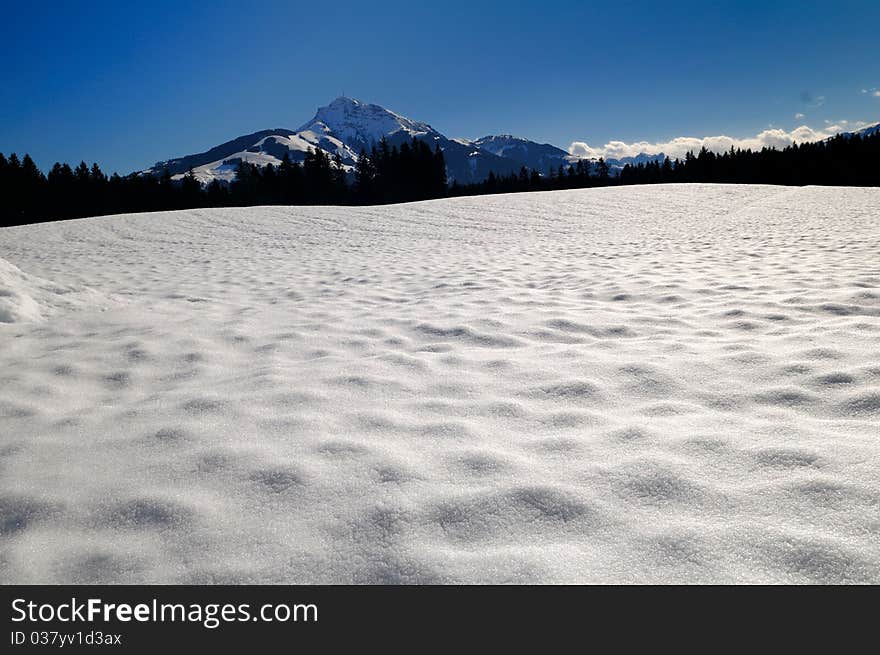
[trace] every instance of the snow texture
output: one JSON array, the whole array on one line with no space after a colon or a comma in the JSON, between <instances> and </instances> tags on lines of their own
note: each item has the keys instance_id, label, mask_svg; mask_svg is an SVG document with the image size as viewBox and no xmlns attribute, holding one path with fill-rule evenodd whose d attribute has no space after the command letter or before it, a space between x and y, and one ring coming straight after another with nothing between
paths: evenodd
<instances>
[{"instance_id":1,"label":"snow texture","mask_svg":"<svg viewBox=\"0 0 880 655\"><path fill-rule=\"evenodd\" d=\"M683 582L880 583L880 190L675 184L437 200L406 205L354 208L233 208L107 217L0 229L0 470L0 580L7 583L223 583Z\"/></svg>"},{"instance_id":2,"label":"snow texture","mask_svg":"<svg viewBox=\"0 0 880 655\"><path fill-rule=\"evenodd\" d=\"M35 322L60 311L68 311L80 308L93 309L102 309L115 302L112 299L92 289L86 287L61 284L23 273L20 269L4 259L0 258L0 323Z\"/></svg>"}]
</instances>

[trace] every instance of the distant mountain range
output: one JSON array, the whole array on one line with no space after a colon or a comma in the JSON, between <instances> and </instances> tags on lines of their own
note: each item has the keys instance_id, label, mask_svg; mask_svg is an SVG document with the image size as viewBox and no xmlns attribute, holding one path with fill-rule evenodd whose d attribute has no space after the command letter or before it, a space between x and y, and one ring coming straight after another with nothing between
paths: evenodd
<instances>
[{"instance_id":1,"label":"distant mountain range","mask_svg":"<svg viewBox=\"0 0 880 655\"><path fill-rule=\"evenodd\" d=\"M473 141L473 145L497 156L517 162L521 166L525 166L530 169L534 169L546 174L552 169L557 169L561 165L566 166L577 161L578 157L571 155L566 151L550 144L540 144L523 138L510 135L489 135Z\"/></svg>"},{"instance_id":2,"label":"distant mountain range","mask_svg":"<svg viewBox=\"0 0 880 655\"><path fill-rule=\"evenodd\" d=\"M215 179L225 182L233 181L239 162L246 161L261 166L268 164L279 165L286 153L293 162L301 162L309 148L325 150L332 158L338 154L347 170L353 168L362 149L368 151L384 137L390 145L398 145L415 137L440 146L444 153L449 181L464 184L483 181L491 173L505 175L518 172L523 166L544 174L575 162L579 158L551 144L540 144L523 138L507 135L487 136L475 141L447 137L426 123L408 118L378 105L364 103L351 98L339 97L326 106L319 108L314 117L297 130L282 128L269 129L238 137L204 152L158 162L141 173L160 175L167 169L173 177L179 178L191 169L201 182L207 183ZM626 161L608 160L612 171L623 167ZM647 161L663 155L642 155Z\"/></svg>"},{"instance_id":3,"label":"distant mountain range","mask_svg":"<svg viewBox=\"0 0 880 655\"><path fill-rule=\"evenodd\" d=\"M491 173L506 174L519 170L521 164L483 149L471 142L460 139L450 139L426 123L413 120L374 104L367 104L351 98L341 97L318 110L314 117L297 130L279 128L266 130L239 137L201 153L158 162L144 173L160 174L167 168L173 176L181 176L191 169L201 182L214 180L231 181L241 160L262 166L270 163L278 165L286 153L293 162L301 162L309 148L325 150L332 158L338 154L347 169L353 168L362 149L368 151L384 137L390 145L398 145L415 137L440 146L444 153L450 180L465 183L481 181Z\"/></svg>"},{"instance_id":4,"label":"distant mountain range","mask_svg":"<svg viewBox=\"0 0 880 655\"><path fill-rule=\"evenodd\" d=\"M205 184L215 179L227 183L233 180L239 163L244 160L260 166L268 164L279 165L286 153L293 162L301 162L309 148L324 150L332 157L339 155L346 169L352 170L362 149L368 151L384 137L390 145L398 145L415 137L440 146L444 154L449 181L465 184L483 181L489 174L504 175L517 172L523 167L545 175L576 162L579 158L556 146L510 135L489 135L473 141L447 137L426 123L408 118L378 105L364 103L351 98L339 97L326 106L319 108L314 117L297 130L281 128L269 129L239 137L200 153L158 162L141 173L160 175L167 169L173 177L179 178L192 168L195 177ZM642 153L634 157L606 160L613 175L628 163L635 164L661 160L666 156L662 153ZM880 123L863 129L853 134L869 134L880 130Z\"/></svg>"}]
</instances>

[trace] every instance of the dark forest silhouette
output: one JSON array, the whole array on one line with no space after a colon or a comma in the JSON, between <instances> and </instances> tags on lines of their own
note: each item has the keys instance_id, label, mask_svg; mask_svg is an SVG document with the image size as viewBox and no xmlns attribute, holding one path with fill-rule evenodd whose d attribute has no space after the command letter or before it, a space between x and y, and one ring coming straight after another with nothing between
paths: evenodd
<instances>
[{"instance_id":1,"label":"dark forest silhouette","mask_svg":"<svg viewBox=\"0 0 880 655\"><path fill-rule=\"evenodd\" d=\"M235 180L227 185L215 181L203 186L191 172L174 181L167 171L159 177L141 174L107 176L96 163L89 167L84 161L74 168L57 162L47 174L42 174L29 155L0 155L0 226L110 214L227 206L329 204L362 205L412 201L452 196L564 189L614 185L684 182L805 185L880 186L880 132L868 135L840 135L824 141L792 145L781 150L766 148L759 151L735 149L720 154L704 149L679 159L627 165L616 175L611 175L607 162L577 162L543 175L524 167L516 174L497 176L492 172L483 183L448 186L443 151L417 139L391 147L384 139L369 152L362 151L353 172L347 174L338 156L332 159L323 150L308 150L302 163L294 163L286 156L279 165L262 167L239 161Z\"/></svg>"}]
</instances>

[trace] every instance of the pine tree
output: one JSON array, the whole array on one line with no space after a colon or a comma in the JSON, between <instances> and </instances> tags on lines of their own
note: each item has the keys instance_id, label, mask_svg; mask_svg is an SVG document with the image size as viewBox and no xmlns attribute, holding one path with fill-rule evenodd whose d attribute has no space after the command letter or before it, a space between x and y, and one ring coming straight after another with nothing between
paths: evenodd
<instances>
[{"instance_id":1,"label":"pine tree","mask_svg":"<svg viewBox=\"0 0 880 655\"><path fill-rule=\"evenodd\" d=\"M435 146L433 155L434 187L434 193L435 197L442 197L447 193L448 177L444 154L438 143Z\"/></svg>"},{"instance_id":2,"label":"pine tree","mask_svg":"<svg viewBox=\"0 0 880 655\"><path fill-rule=\"evenodd\" d=\"M181 200L180 205L184 208L193 208L198 206L201 199L202 186L195 176L193 169L191 167L181 180L180 187Z\"/></svg>"},{"instance_id":3,"label":"pine tree","mask_svg":"<svg viewBox=\"0 0 880 655\"><path fill-rule=\"evenodd\" d=\"M346 179L346 170L341 156L337 150L332 160L331 171L331 197L330 201L335 204L344 204L347 190Z\"/></svg>"},{"instance_id":4,"label":"pine tree","mask_svg":"<svg viewBox=\"0 0 880 655\"><path fill-rule=\"evenodd\" d=\"M355 191L358 201L365 203L373 202L375 192L374 185L376 170L373 161L367 154L366 150L362 148L355 164ZM375 147L373 151L375 157Z\"/></svg>"},{"instance_id":5,"label":"pine tree","mask_svg":"<svg viewBox=\"0 0 880 655\"><path fill-rule=\"evenodd\" d=\"M494 172L495 171L490 171L484 184L484 189L486 193L496 193L498 184L497 183L497 177Z\"/></svg>"},{"instance_id":6,"label":"pine tree","mask_svg":"<svg viewBox=\"0 0 880 655\"><path fill-rule=\"evenodd\" d=\"M530 176L530 182L529 186L531 190L539 190L542 186L542 179L540 174L538 170L532 169Z\"/></svg>"},{"instance_id":7,"label":"pine tree","mask_svg":"<svg viewBox=\"0 0 880 655\"><path fill-rule=\"evenodd\" d=\"M603 157L599 157L597 164L597 176L600 182L604 184L608 182L610 174L609 168L606 162Z\"/></svg>"},{"instance_id":8,"label":"pine tree","mask_svg":"<svg viewBox=\"0 0 880 655\"><path fill-rule=\"evenodd\" d=\"M6 194L2 201L9 207L9 212L11 224L15 224L24 221L26 215L25 212L26 200L23 193L22 180L21 163L16 153L12 152L9 157L6 164L6 168L7 182L5 190Z\"/></svg>"},{"instance_id":9,"label":"pine tree","mask_svg":"<svg viewBox=\"0 0 880 655\"><path fill-rule=\"evenodd\" d=\"M98 183L102 183L107 180L106 176L100 168L97 163L93 163L89 173L91 181Z\"/></svg>"}]
</instances>

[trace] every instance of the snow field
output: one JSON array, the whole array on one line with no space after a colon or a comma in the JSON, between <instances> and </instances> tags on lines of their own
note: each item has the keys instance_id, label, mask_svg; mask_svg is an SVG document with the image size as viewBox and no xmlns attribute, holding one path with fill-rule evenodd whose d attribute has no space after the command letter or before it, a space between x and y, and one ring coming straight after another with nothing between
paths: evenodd
<instances>
[{"instance_id":1,"label":"snow field","mask_svg":"<svg viewBox=\"0 0 880 655\"><path fill-rule=\"evenodd\" d=\"M880 190L676 184L479 197L365 208L263 207L105 217L0 230L0 576L2 582L370 583L473 582L880 582Z\"/></svg>"}]
</instances>

